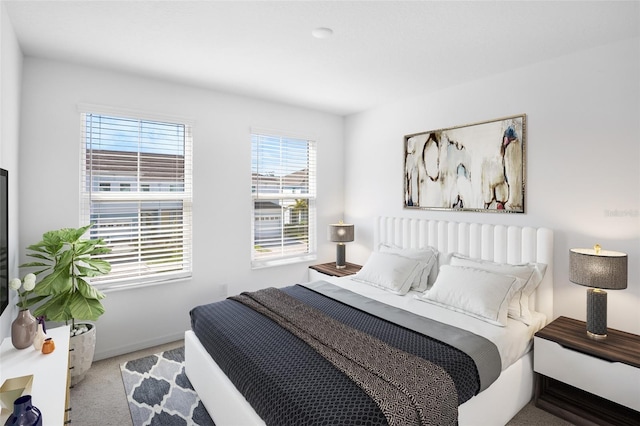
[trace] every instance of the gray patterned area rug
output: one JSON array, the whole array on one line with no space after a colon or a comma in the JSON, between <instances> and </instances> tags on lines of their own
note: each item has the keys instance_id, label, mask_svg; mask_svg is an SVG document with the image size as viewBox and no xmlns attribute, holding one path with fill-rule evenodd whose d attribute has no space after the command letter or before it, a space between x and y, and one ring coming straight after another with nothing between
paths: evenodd
<instances>
[{"instance_id":1,"label":"gray patterned area rug","mask_svg":"<svg viewBox=\"0 0 640 426\"><path fill-rule=\"evenodd\" d=\"M184 347L182 347L124 363L120 366L121 373L134 426L171 426L188 425L208 426L215 425L186 376L184 368Z\"/></svg>"}]
</instances>

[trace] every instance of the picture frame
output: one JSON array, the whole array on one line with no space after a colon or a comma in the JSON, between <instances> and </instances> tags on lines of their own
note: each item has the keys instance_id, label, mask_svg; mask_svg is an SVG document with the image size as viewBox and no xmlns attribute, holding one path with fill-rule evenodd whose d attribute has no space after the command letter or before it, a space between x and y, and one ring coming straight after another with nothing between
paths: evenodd
<instances>
[{"instance_id":1,"label":"picture frame","mask_svg":"<svg viewBox=\"0 0 640 426\"><path fill-rule=\"evenodd\" d=\"M410 209L512 213L525 213L526 117L525 113L497 119L459 126L404 135L404 209Z\"/></svg>"}]
</instances>

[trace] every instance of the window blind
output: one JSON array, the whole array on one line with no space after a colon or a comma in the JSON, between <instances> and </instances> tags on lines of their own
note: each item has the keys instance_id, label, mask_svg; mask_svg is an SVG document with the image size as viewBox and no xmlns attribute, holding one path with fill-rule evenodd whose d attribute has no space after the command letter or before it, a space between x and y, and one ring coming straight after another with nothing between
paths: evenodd
<instances>
[{"instance_id":1,"label":"window blind","mask_svg":"<svg viewBox=\"0 0 640 426\"><path fill-rule=\"evenodd\" d=\"M252 134L252 196L253 200L252 253L252 266L264 266L274 261L303 258L315 255L316 149L314 141L264 134Z\"/></svg>"},{"instance_id":2,"label":"window blind","mask_svg":"<svg viewBox=\"0 0 640 426\"><path fill-rule=\"evenodd\" d=\"M82 183L81 194L81 220L83 224L92 223L90 238L103 238L112 251L101 257L112 264L110 275L92 278L92 284L104 287L135 285L190 276L192 267L192 140L191 125L83 112L81 116L82 153L81 158Z\"/></svg>"}]
</instances>

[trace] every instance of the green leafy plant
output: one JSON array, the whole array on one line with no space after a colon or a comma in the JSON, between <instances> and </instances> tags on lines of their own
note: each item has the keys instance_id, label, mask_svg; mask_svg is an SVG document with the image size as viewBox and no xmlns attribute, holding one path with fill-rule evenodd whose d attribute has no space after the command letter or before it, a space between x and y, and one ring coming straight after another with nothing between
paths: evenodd
<instances>
[{"instance_id":1,"label":"green leafy plant","mask_svg":"<svg viewBox=\"0 0 640 426\"><path fill-rule=\"evenodd\" d=\"M41 241L27 247L27 256L39 260L19 266L27 268L35 268L34 274L41 278L32 291L30 297L19 307L24 308L38 304L33 313L36 317L43 315L48 321L72 323L72 330L75 329L75 320L97 320L105 311L101 301L105 295L87 282L86 278L95 277L109 273L111 269L109 262L92 256L109 253L111 249L105 246L103 239L81 239L91 225L79 228L65 228L44 233Z\"/></svg>"}]
</instances>

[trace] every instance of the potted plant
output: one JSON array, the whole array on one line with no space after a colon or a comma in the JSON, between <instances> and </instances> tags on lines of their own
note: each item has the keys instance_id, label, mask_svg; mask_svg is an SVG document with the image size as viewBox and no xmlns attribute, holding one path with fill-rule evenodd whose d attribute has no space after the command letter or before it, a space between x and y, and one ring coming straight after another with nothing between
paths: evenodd
<instances>
[{"instance_id":1,"label":"potted plant","mask_svg":"<svg viewBox=\"0 0 640 426\"><path fill-rule=\"evenodd\" d=\"M44 316L47 321L71 323L70 362L72 367L71 380L72 386L82 380L92 361L95 348L95 324L79 323L75 321L96 321L105 311L100 300L104 298L104 294L90 284L86 279L110 273L111 267L108 261L92 257L108 253L112 250L105 246L103 239L83 239L82 237L92 225L88 225L80 228L65 228L44 233L41 241L27 247L27 256L38 260L20 265L20 267L34 268L34 274L40 279L22 308L37 305L33 313L37 316Z\"/></svg>"}]
</instances>

